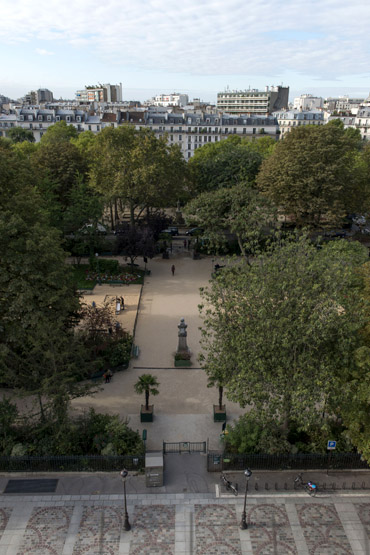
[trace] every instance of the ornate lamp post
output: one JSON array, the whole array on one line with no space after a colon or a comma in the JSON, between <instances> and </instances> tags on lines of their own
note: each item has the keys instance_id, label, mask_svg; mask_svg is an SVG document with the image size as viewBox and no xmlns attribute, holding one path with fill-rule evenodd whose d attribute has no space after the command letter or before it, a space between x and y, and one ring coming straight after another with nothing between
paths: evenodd
<instances>
[{"instance_id":1,"label":"ornate lamp post","mask_svg":"<svg viewBox=\"0 0 370 555\"><path fill-rule=\"evenodd\" d=\"M247 468L244 472L244 473L246 480L245 493L244 502L244 506L240 524L240 529L244 530L247 529L246 514L246 505L248 488L249 480L252 474L251 470Z\"/></svg>"},{"instance_id":2,"label":"ornate lamp post","mask_svg":"<svg viewBox=\"0 0 370 555\"><path fill-rule=\"evenodd\" d=\"M127 509L126 488L126 480L128 475L128 471L124 468L120 473L123 482L124 490L124 528L127 532L131 530L131 526L129 522L128 514Z\"/></svg>"}]
</instances>

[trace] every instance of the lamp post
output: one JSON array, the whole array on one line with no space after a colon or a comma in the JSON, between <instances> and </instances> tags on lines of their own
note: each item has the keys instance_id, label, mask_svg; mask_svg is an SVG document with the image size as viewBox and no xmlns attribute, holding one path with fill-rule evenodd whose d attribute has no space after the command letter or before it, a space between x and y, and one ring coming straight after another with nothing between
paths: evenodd
<instances>
[{"instance_id":1,"label":"lamp post","mask_svg":"<svg viewBox=\"0 0 370 555\"><path fill-rule=\"evenodd\" d=\"M249 480L252 474L251 470L247 468L244 472L244 473L246 480L245 493L244 502L244 506L240 524L240 529L244 530L247 529L246 514L246 505L248 488Z\"/></svg>"},{"instance_id":2,"label":"lamp post","mask_svg":"<svg viewBox=\"0 0 370 555\"><path fill-rule=\"evenodd\" d=\"M124 528L127 532L131 530L131 526L129 522L128 514L127 509L126 488L126 480L128 475L128 471L124 468L120 473L123 482L124 490Z\"/></svg>"},{"instance_id":3,"label":"lamp post","mask_svg":"<svg viewBox=\"0 0 370 555\"><path fill-rule=\"evenodd\" d=\"M97 253L95 253L97 264L98 281L99 286L101 283L99 267L99 254Z\"/></svg>"}]
</instances>

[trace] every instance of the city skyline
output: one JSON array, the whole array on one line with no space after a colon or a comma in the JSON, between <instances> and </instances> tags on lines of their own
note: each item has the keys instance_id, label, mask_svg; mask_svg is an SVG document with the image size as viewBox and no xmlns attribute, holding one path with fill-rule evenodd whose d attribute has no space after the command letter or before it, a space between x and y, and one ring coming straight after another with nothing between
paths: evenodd
<instances>
[{"instance_id":1,"label":"city skyline","mask_svg":"<svg viewBox=\"0 0 370 555\"><path fill-rule=\"evenodd\" d=\"M216 102L216 94L228 86L232 89L263 88L267 85L290 86L290 99L303 93L325 96L348 95L359 98L368 96L370 89L370 74L368 65L370 8L357 0L348 5L343 0L309 0L305 2L289 0L282 5L275 0L252 0L247 4L241 0L230 0L227 7L218 0L206 0L199 6L192 0L187 0L180 6L170 5L162 0L138 0L134 3L111 0L103 6L99 2L80 0L71 8L59 0L51 0L46 7L38 0L30 3L25 0L3 0L0 27L0 51L3 69L0 84L0 93L13 98L24 96L30 89L47 88L53 91L55 98L74 98L75 90L97 83L122 83L124 100L145 100L159 93L181 92L205 101Z\"/></svg>"}]
</instances>

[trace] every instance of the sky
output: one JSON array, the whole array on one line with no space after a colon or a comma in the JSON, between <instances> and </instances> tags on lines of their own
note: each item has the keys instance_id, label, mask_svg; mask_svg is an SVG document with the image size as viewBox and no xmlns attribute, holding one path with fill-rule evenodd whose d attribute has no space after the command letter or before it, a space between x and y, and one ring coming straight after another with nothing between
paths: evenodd
<instances>
[{"instance_id":1,"label":"sky","mask_svg":"<svg viewBox=\"0 0 370 555\"><path fill-rule=\"evenodd\" d=\"M0 94L16 99L37 88L49 88L56 98L74 98L75 90L100 83L122 84L124 100L145 100L159 93L181 92L205 101L215 102L217 94L227 88L241 90L252 88L263 90L266 85L290 86L290 100L301 94L308 93L324 97L346 95L363 98L370 94L370 3L358 0L213 0L129 0L77 0L70 2L58 0L0 0L0 57L1 63Z\"/></svg>"}]
</instances>

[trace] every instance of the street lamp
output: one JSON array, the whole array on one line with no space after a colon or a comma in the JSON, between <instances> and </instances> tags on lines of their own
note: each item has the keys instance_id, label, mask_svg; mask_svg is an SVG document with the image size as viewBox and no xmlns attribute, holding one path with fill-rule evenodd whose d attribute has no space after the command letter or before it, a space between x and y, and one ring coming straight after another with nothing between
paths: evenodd
<instances>
[{"instance_id":1,"label":"street lamp","mask_svg":"<svg viewBox=\"0 0 370 555\"><path fill-rule=\"evenodd\" d=\"M97 264L98 281L99 285L101 284L100 274L99 267L99 254L97 253L95 253Z\"/></svg>"},{"instance_id":2,"label":"street lamp","mask_svg":"<svg viewBox=\"0 0 370 555\"><path fill-rule=\"evenodd\" d=\"M124 489L124 524L124 528L127 532L131 530L131 526L129 522L127 509L126 488L126 480L128 475L128 471L124 468L120 473L121 478L122 478Z\"/></svg>"},{"instance_id":3,"label":"street lamp","mask_svg":"<svg viewBox=\"0 0 370 555\"><path fill-rule=\"evenodd\" d=\"M247 468L244 472L244 473L246 480L245 493L244 502L244 506L240 524L240 529L244 530L247 529L246 514L246 505L248 488L249 480L252 474L251 470Z\"/></svg>"}]
</instances>

